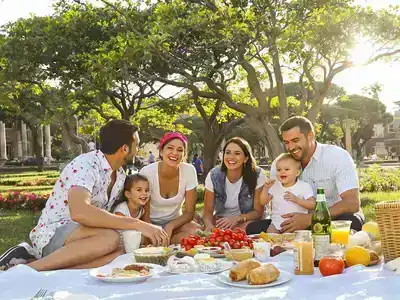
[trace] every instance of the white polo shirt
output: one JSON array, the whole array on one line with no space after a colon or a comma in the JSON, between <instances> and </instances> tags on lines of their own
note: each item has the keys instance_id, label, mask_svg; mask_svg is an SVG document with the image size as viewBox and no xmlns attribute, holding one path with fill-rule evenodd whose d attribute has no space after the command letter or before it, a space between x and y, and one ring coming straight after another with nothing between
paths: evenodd
<instances>
[{"instance_id":1,"label":"white polo shirt","mask_svg":"<svg viewBox=\"0 0 400 300\"><path fill-rule=\"evenodd\" d=\"M332 145L318 143L315 151L307 166L303 170L300 179L310 184L313 189L314 197L316 197L317 188L324 188L328 207L332 206L341 200L340 195L346 191L353 189L359 188L359 182L355 164L351 156L345 149ZM271 167L271 178L276 179L276 161L274 161Z\"/></svg>"}]
</instances>

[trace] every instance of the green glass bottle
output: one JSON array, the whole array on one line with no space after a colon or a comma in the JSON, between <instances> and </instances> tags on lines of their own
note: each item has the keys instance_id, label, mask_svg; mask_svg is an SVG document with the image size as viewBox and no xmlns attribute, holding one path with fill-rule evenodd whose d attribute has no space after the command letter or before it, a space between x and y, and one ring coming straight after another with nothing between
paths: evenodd
<instances>
[{"instance_id":1,"label":"green glass bottle","mask_svg":"<svg viewBox=\"0 0 400 300\"><path fill-rule=\"evenodd\" d=\"M326 253L330 245L331 235L331 219L329 210L326 202L325 193L323 188L318 188L317 191L316 207L312 216L312 233L314 245L315 253L314 263L317 267L320 260Z\"/></svg>"}]
</instances>

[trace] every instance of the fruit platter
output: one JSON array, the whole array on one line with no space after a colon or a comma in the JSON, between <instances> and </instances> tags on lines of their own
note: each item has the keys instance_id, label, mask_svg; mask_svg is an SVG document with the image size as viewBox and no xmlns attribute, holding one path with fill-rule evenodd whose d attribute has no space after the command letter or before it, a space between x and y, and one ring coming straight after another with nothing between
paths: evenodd
<instances>
[{"instance_id":1,"label":"fruit platter","mask_svg":"<svg viewBox=\"0 0 400 300\"><path fill-rule=\"evenodd\" d=\"M216 228L211 232L197 230L196 235L191 235L187 238L183 238L180 245L182 249L178 254L178 257L186 255L193 256L199 253L203 253L210 254L211 257L218 258L226 257L229 261L233 258L224 250L224 243L227 242L231 247L235 257L235 260L241 260L249 256L250 251L252 257L252 250L254 247L253 243L261 240L266 241L271 243L270 257L273 257L287 250L281 245L283 244L274 240L276 237L272 235L267 235L263 233L259 235L247 235L246 232L238 228L225 230ZM289 235L284 235L287 240L294 237L294 233ZM273 237L272 240L268 237Z\"/></svg>"},{"instance_id":2,"label":"fruit platter","mask_svg":"<svg viewBox=\"0 0 400 300\"><path fill-rule=\"evenodd\" d=\"M225 230L216 228L211 232L198 230L196 235L191 235L187 238L183 238L181 241L182 252L188 255L193 256L199 253L203 253L208 254L212 257L216 258L225 257L224 247L224 243L227 242L232 249L253 249L253 239L247 236L245 232L239 228L233 230L229 229Z\"/></svg>"}]
</instances>

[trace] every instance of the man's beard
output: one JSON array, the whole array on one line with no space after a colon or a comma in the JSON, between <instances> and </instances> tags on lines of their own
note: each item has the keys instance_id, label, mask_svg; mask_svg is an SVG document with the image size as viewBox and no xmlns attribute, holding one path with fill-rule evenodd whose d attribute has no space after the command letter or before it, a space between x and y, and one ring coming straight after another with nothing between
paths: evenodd
<instances>
[{"instance_id":1,"label":"man's beard","mask_svg":"<svg viewBox=\"0 0 400 300\"><path fill-rule=\"evenodd\" d=\"M124 166L128 165L132 165L134 162L133 162L135 155L136 154L134 154L130 152L129 152L124 159Z\"/></svg>"}]
</instances>

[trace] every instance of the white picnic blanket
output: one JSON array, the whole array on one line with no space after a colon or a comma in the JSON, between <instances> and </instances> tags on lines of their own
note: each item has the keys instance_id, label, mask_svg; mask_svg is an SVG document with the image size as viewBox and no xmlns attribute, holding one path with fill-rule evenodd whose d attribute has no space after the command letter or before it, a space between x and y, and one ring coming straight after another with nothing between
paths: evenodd
<instances>
[{"instance_id":1,"label":"white picnic blanket","mask_svg":"<svg viewBox=\"0 0 400 300\"><path fill-rule=\"evenodd\" d=\"M149 300L172 299L180 299L231 300L235 299L246 300L273 299L302 300L324 299L347 300L363 299L372 300L400 299L400 277L385 269L382 264L377 266L366 268L359 266L348 269L343 274L329 277L322 277L317 268L314 275L308 276L294 276L289 282L273 287L261 289L246 289L228 286L218 281L216 275L191 274L179 275L171 275L165 272L142 283L105 283L89 276L88 270L64 270L48 272L38 272L26 266L22 265L13 268L6 272L0 273L0 300L7 300L30 299L41 287L53 292L60 291L67 291L71 293L84 293L96 296L100 299L142 299ZM269 260L280 269L292 272L293 264L290 253L284 253ZM131 259L129 255L124 255L115 259L128 261Z\"/></svg>"}]
</instances>

